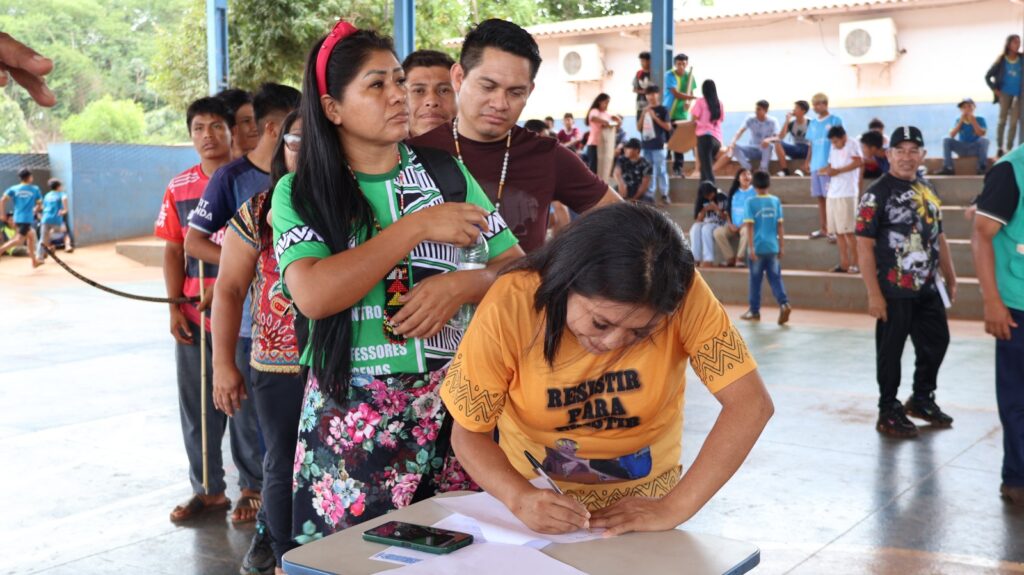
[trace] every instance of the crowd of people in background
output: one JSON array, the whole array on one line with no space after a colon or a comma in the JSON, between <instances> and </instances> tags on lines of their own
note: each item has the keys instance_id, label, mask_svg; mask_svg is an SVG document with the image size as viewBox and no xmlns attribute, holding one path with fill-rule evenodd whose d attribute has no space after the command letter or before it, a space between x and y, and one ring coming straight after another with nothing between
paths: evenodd
<instances>
[{"instance_id":1,"label":"crowd of people in background","mask_svg":"<svg viewBox=\"0 0 1024 575\"><path fill-rule=\"evenodd\" d=\"M192 102L184 117L200 161L168 182L154 229L165 242L163 269L168 297L189 302L169 306L169 326L175 345L181 424L194 496L170 512L176 523L230 507L220 444L227 428L241 493L231 520L258 526L241 568L243 573L279 572L286 551L440 492L482 488L496 494L529 526L547 533L606 526L611 533L672 527L691 517L739 466L772 413L771 401L741 338L694 267L749 266L749 307L741 319L760 321L762 280L767 277L784 325L792 312L780 269L785 252L783 205L771 192L770 159L778 158L778 177L807 176L821 221L809 238L836 241L839 261L830 271L861 274L876 325L879 433L912 438L918 430L908 416L949 428L954 420L935 403L937 375L950 340L945 306L957 298L957 282L935 189L923 174L925 136L914 126L898 126L887 139L883 122L875 119L859 137L849 134L823 93L795 102L780 125L761 99L727 145L723 145L724 106L712 79L698 84L685 53L662 75L651 70L647 52L633 81L638 137L627 139L605 93L596 96L585 117L586 135L567 112L557 133L554 117L519 123L541 62L538 47L528 32L506 20L486 20L468 32L457 61L440 52L418 50L399 64L390 39L341 21L308 54L302 90L267 82L254 95L236 88ZM527 486L515 450L538 448L536 422L514 414L565 408L560 391L517 379L520 372L551 375L555 363L573 371L572 381L593 381L605 354L633 344L637 353L614 360L658 381L681 381L688 360L724 406L717 457L701 457L680 477L681 385L671 390L680 400L643 425L623 417L570 415L562 442L593 449L591 428L636 425L643 438L629 457L650 457L649 443L660 442L652 476L628 478L622 500L545 459L545 469L568 485L565 495ZM1016 273L1024 224L1024 147L1008 152L1020 106L1021 38L1012 35L987 77L1000 106L996 163L977 202L974 247L985 303L986 329L997 337L997 386L1006 439L1002 495L1015 504L1024 503L1023 284ZM60 181L50 180L45 197L25 169L0 202L0 212L17 233L0 251L24 244L35 267L66 228L68 198ZM689 240L653 203L670 204L669 169L682 176L683 153L667 158L666 144L682 123L694 121L698 183ZM978 173L988 170L986 124L967 97L944 145L944 173L952 173L951 154L978 156ZM680 499L702 480L701 500L647 510L654 521L632 520L633 507L650 498ZM909 336L917 356L912 396L899 402L900 357ZM694 351L721 342L724 333L740 352L735 362L710 365ZM727 194L720 191L714 175L733 160L740 164ZM451 321L463 308L480 305L473 331ZM200 362L211 366L213 385L200 394ZM586 470L618 461L574 458ZM597 174L601 154L615 159L608 174ZM534 326L542 326L541 346L528 343ZM613 155L602 134L616 127ZM468 251L485 257L464 268ZM516 409L498 423L505 402ZM567 228L551 239L550 223ZM202 421L202 402L216 406ZM876 178L862 193L861 176Z\"/></svg>"}]
</instances>

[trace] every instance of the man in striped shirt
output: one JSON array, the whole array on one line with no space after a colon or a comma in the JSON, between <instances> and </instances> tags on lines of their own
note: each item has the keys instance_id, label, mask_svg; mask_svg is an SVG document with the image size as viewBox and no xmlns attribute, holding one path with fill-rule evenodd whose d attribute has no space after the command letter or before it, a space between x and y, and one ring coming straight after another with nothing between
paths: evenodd
<instances>
[{"instance_id":1,"label":"man in striped shirt","mask_svg":"<svg viewBox=\"0 0 1024 575\"><path fill-rule=\"evenodd\" d=\"M195 495L187 502L176 507L169 516L173 522L188 520L206 511L227 509L231 504L225 495L226 486L220 445L226 426L231 425L232 457L238 469L243 498L258 500L262 481L262 473L255 411L248 400L229 422L226 415L212 408L212 373L208 374L207 399L207 441L209 490L203 490L203 466L202 461L200 353L206 354L207 365L211 366L212 338L207 338L206 349L200 350L200 329L210 330L209 320L200 328L200 307L193 304L170 305L170 331L176 342L176 357L181 423L190 469L190 480ZM168 298L199 296L199 261L184 253L184 241L190 214L195 210L212 175L231 160L231 128L233 120L222 101L212 98L202 98L189 105L187 120L193 145L200 157L200 162L172 179L167 188L155 226L155 234L166 241L163 268ZM209 294L217 272L216 265L205 265L204 280Z\"/></svg>"}]
</instances>

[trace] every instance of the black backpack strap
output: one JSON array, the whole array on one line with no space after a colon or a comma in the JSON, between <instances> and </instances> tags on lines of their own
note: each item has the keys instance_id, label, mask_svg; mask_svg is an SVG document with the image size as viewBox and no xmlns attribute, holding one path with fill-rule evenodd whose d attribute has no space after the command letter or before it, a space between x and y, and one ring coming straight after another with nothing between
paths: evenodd
<instances>
[{"instance_id":1,"label":"black backpack strap","mask_svg":"<svg viewBox=\"0 0 1024 575\"><path fill-rule=\"evenodd\" d=\"M467 197L467 187L466 180L458 165L455 157L445 151L427 147L415 146L409 146L436 184L446 202L465 202Z\"/></svg>"}]
</instances>

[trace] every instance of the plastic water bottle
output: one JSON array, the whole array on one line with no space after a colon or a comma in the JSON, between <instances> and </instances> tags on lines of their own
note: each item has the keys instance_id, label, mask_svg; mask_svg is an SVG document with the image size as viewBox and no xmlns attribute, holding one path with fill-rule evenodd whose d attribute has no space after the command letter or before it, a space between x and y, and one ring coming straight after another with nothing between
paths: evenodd
<instances>
[{"instance_id":1,"label":"plastic water bottle","mask_svg":"<svg viewBox=\"0 0 1024 575\"><path fill-rule=\"evenodd\" d=\"M483 234L479 234L476 240L472 245L460 249L460 256L457 268L458 271L484 269L489 259L489 246ZM468 327L476 308L476 304L467 303L462 305L454 317L450 320L449 325L463 331Z\"/></svg>"}]
</instances>

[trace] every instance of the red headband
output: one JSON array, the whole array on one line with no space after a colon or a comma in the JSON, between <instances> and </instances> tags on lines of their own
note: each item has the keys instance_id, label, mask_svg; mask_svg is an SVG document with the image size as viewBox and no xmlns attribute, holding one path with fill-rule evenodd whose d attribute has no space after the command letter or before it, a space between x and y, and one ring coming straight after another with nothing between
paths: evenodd
<instances>
[{"instance_id":1,"label":"red headband","mask_svg":"<svg viewBox=\"0 0 1024 575\"><path fill-rule=\"evenodd\" d=\"M337 43L348 36L358 31L358 29L350 23L343 20L339 20L322 44L317 55L316 66L316 77L318 90L320 96L326 95L327 91L326 70L330 55Z\"/></svg>"}]
</instances>

